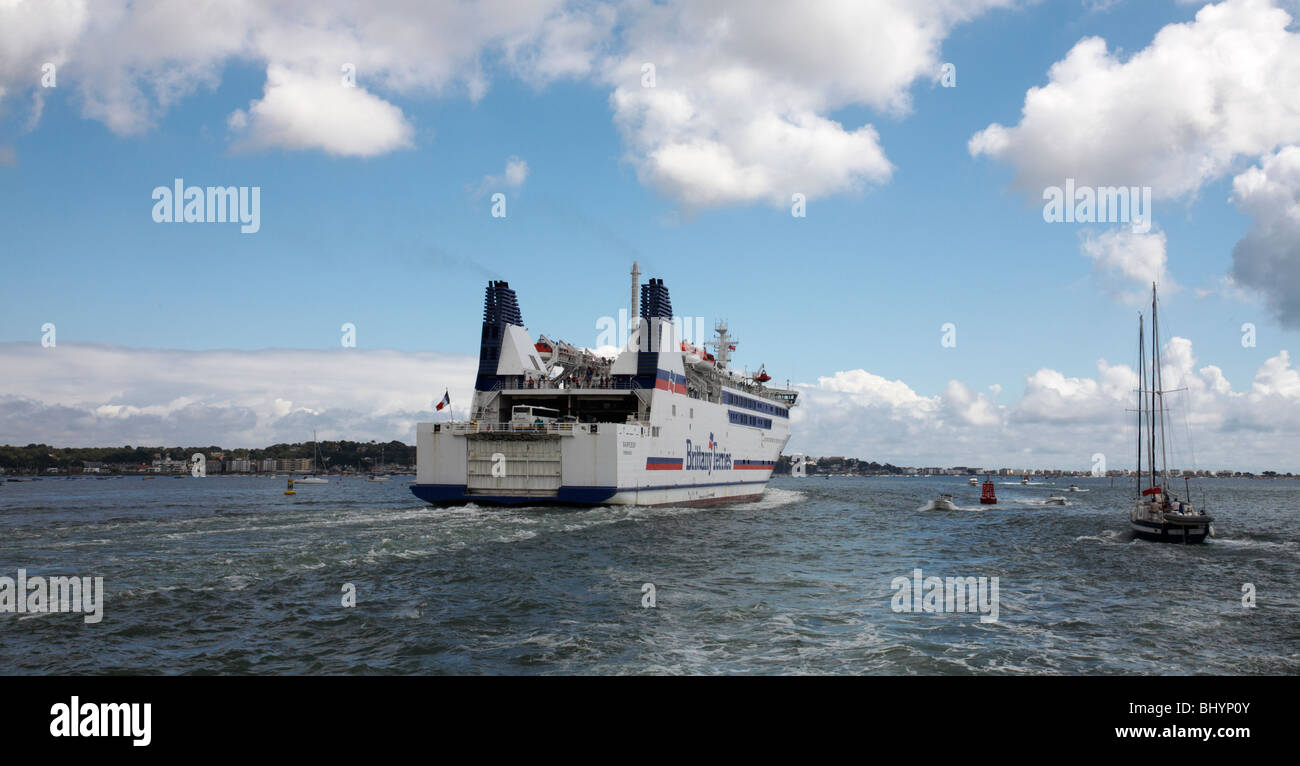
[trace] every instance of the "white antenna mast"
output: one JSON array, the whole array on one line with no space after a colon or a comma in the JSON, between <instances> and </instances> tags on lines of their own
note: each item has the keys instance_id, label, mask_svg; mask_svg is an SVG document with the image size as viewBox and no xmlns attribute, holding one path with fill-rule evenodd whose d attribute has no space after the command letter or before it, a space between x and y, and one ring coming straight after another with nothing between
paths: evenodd
<instances>
[{"instance_id":1,"label":"white antenna mast","mask_svg":"<svg viewBox=\"0 0 1300 766\"><path fill-rule=\"evenodd\" d=\"M730 361L730 355L739 340L730 337L728 333L728 327L725 319L719 319L714 327L718 339L705 344L714 348L717 368L726 369Z\"/></svg>"},{"instance_id":2,"label":"white antenna mast","mask_svg":"<svg viewBox=\"0 0 1300 766\"><path fill-rule=\"evenodd\" d=\"M637 321L638 311L637 313L638 294L640 273L637 261L634 260L631 272L631 288L628 321L628 331L630 336Z\"/></svg>"}]
</instances>

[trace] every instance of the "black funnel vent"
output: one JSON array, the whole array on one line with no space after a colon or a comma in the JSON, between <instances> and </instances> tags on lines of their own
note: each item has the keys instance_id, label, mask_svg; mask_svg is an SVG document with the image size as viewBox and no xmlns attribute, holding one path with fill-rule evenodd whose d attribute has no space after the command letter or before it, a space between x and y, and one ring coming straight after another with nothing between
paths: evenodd
<instances>
[{"instance_id":1,"label":"black funnel vent","mask_svg":"<svg viewBox=\"0 0 1300 766\"><path fill-rule=\"evenodd\" d=\"M523 326L521 315L515 291L511 289L506 281L491 281L487 288L484 306L484 324L496 324L505 323Z\"/></svg>"},{"instance_id":2,"label":"black funnel vent","mask_svg":"<svg viewBox=\"0 0 1300 766\"><path fill-rule=\"evenodd\" d=\"M668 289L664 284L662 279L652 279L641 287L640 316L644 318L658 317L671 319L673 315Z\"/></svg>"}]
</instances>

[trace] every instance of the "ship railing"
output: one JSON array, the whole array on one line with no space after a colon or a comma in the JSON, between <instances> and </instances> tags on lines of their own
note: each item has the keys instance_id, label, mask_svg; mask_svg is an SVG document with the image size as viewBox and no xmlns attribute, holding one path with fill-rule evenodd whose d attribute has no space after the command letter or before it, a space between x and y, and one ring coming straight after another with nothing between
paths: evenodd
<instances>
[{"instance_id":1,"label":"ship railing","mask_svg":"<svg viewBox=\"0 0 1300 766\"><path fill-rule=\"evenodd\" d=\"M620 426L640 429L644 435L650 435L652 426L649 421L631 421L623 423L589 423L557 422L525 424L507 423L498 423L470 420L472 421L452 421L433 424L433 433L448 433L458 435L489 433L539 434L569 436L582 432L597 433L599 429L606 429Z\"/></svg>"},{"instance_id":2,"label":"ship railing","mask_svg":"<svg viewBox=\"0 0 1300 766\"><path fill-rule=\"evenodd\" d=\"M470 420L472 421L457 421L434 424L434 432L450 432L456 435L479 433L519 433L573 435L574 431L580 431L585 424L566 422L559 422L524 424L508 423L495 423Z\"/></svg>"},{"instance_id":3,"label":"ship railing","mask_svg":"<svg viewBox=\"0 0 1300 766\"><path fill-rule=\"evenodd\" d=\"M595 379L559 380L540 379L507 382L498 380L487 390L492 391L511 390L565 391L574 390L637 390L643 388L634 378L626 380L599 380Z\"/></svg>"}]
</instances>

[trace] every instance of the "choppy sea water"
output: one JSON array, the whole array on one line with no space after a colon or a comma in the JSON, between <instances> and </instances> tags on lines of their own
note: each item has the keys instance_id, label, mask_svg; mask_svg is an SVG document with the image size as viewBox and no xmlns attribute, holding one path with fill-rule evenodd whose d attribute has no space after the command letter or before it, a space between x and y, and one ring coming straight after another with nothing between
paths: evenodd
<instances>
[{"instance_id":1,"label":"choppy sea water","mask_svg":"<svg viewBox=\"0 0 1300 766\"><path fill-rule=\"evenodd\" d=\"M284 497L282 480L224 477L7 482L0 490L0 574L103 576L104 619L89 626L77 614L0 614L0 673L454 674L1294 674L1300 671L1300 481L1203 481L1218 536L1202 547L1132 541L1126 529L1132 489L1121 480L1083 479L1065 507L1041 504L1066 486L998 484L999 506L980 507L977 488L955 478L777 478L757 502L718 508L431 508L414 500L403 476L385 484L339 479ZM894 577L910 577L916 567L929 577L999 577L999 620L985 624L974 614L898 613L891 609ZM952 493L961 511L920 511L940 492ZM1257 606L1242 607L1242 584L1253 583ZM656 608L642 607L644 583L655 584ZM342 607L344 583L356 586L356 607Z\"/></svg>"}]
</instances>

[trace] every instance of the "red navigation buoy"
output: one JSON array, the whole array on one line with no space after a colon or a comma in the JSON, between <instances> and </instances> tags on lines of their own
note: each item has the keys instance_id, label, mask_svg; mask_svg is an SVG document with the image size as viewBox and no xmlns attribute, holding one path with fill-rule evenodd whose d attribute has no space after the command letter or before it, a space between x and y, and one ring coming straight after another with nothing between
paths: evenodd
<instances>
[{"instance_id":1,"label":"red navigation buoy","mask_svg":"<svg viewBox=\"0 0 1300 766\"><path fill-rule=\"evenodd\" d=\"M987 478L982 487L982 492L980 500L981 504L996 504L997 500L995 495L995 491L993 482Z\"/></svg>"}]
</instances>

